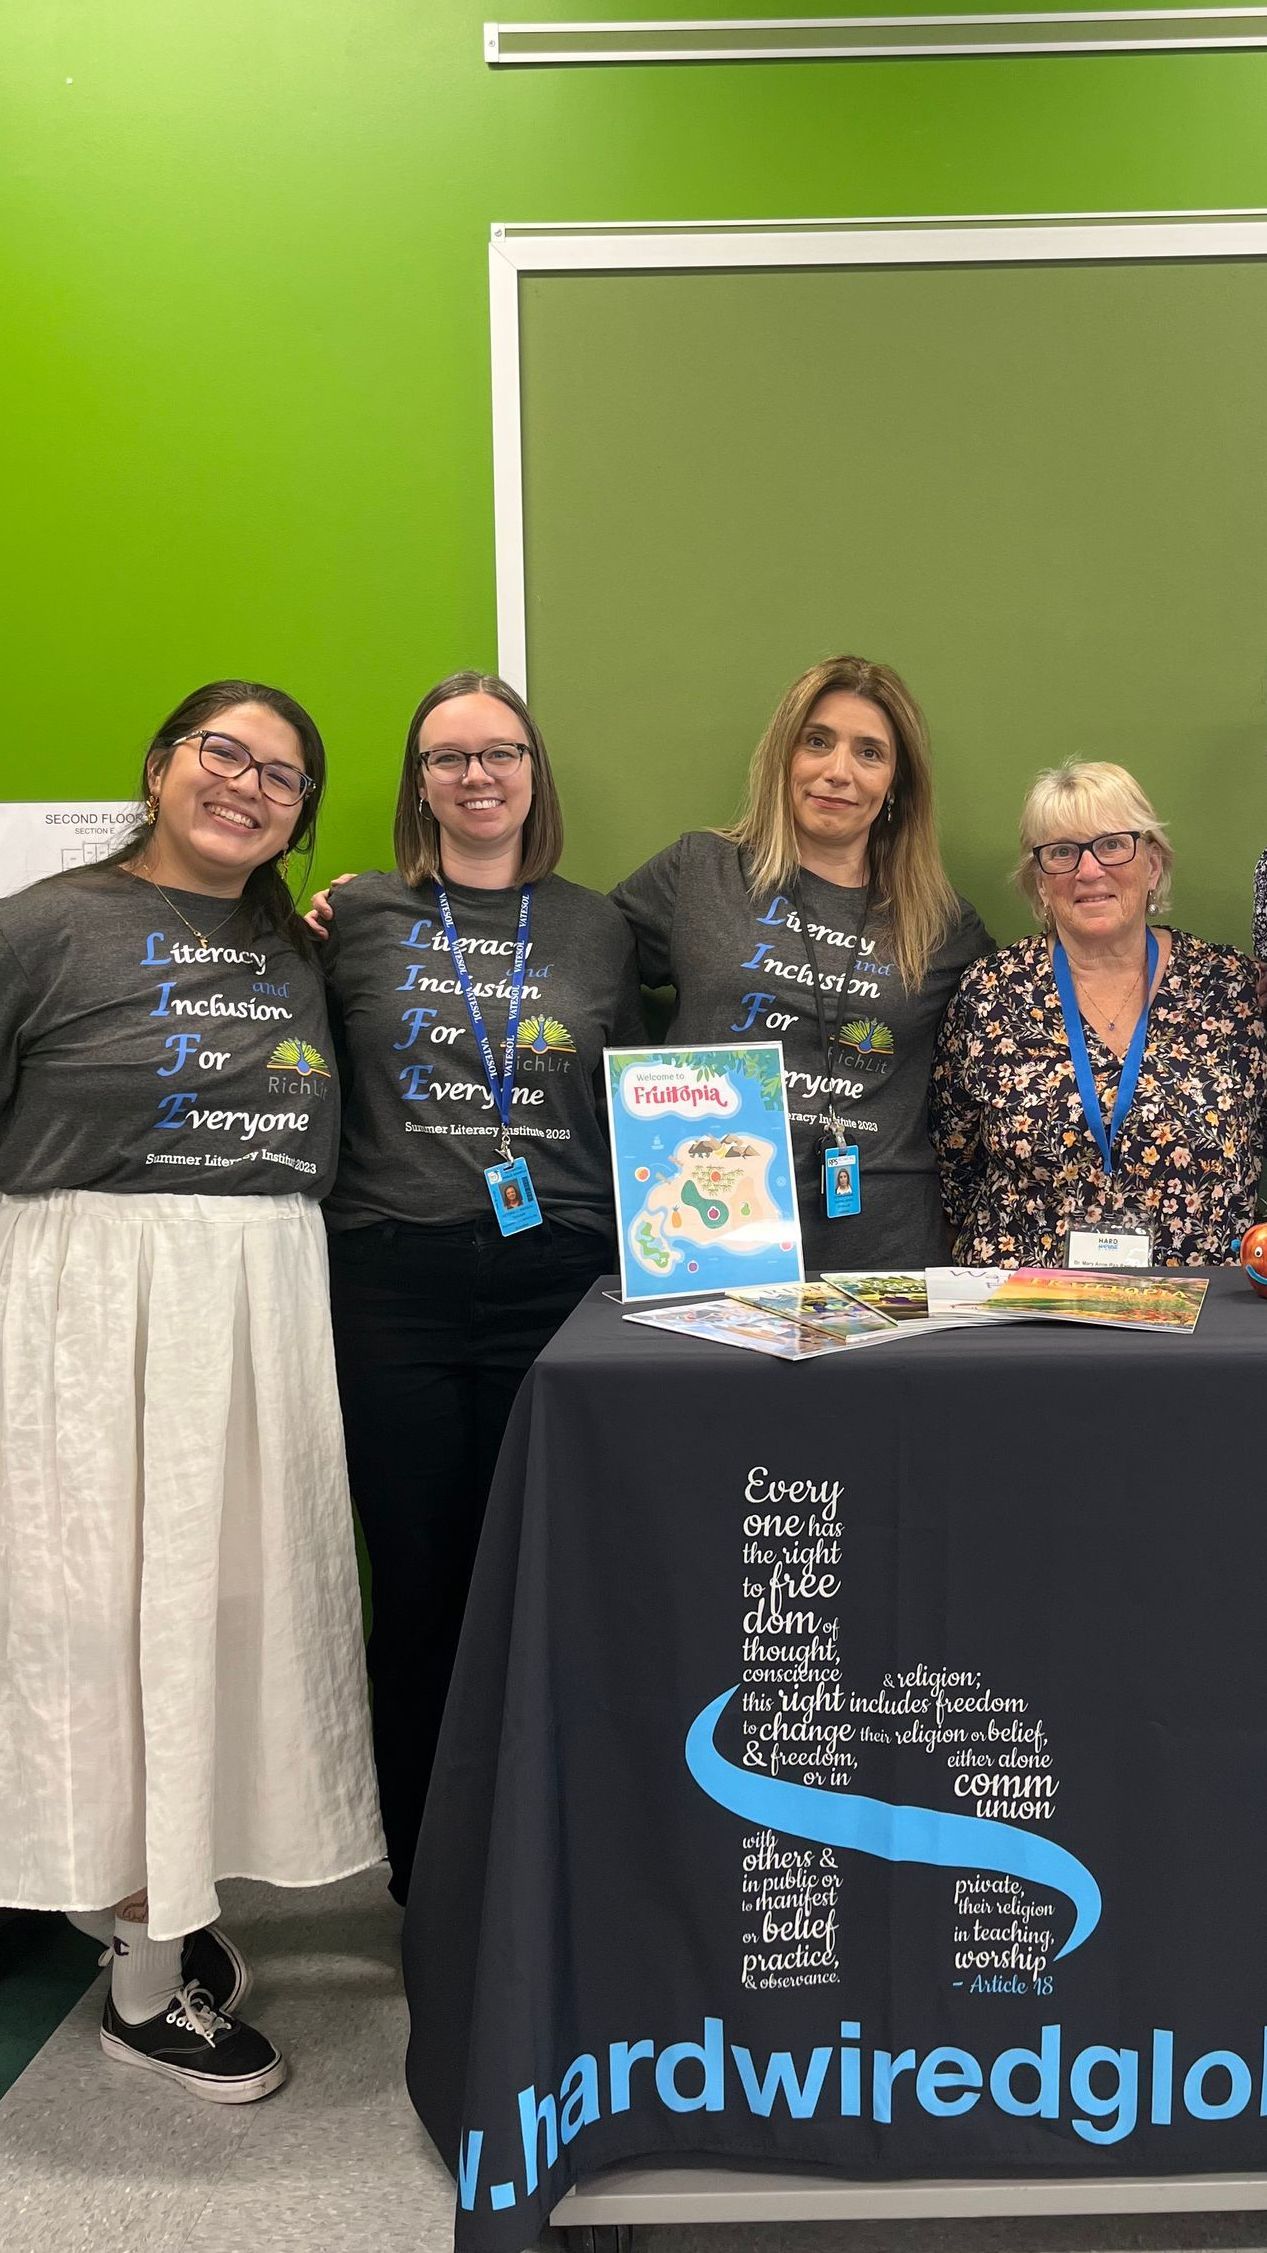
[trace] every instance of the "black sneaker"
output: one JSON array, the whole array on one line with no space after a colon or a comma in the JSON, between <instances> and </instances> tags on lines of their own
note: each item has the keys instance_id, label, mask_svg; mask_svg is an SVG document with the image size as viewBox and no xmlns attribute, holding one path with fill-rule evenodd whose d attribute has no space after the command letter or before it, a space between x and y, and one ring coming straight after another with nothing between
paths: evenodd
<instances>
[{"instance_id":1,"label":"black sneaker","mask_svg":"<svg viewBox=\"0 0 1267 2253\"><path fill-rule=\"evenodd\" d=\"M252 1974L249 1966L235 1945L218 1925L202 1927L186 1937L182 1946L182 1985L192 1985L206 1992L215 2011L224 2015L235 2015L252 1987ZM104 1969L112 1965L115 1953L112 1944L107 1946L99 1959L100 1967Z\"/></svg>"},{"instance_id":2,"label":"black sneaker","mask_svg":"<svg viewBox=\"0 0 1267 2253\"><path fill-rule=\"evenodd\" d=\"M265 2097L283 2084L288 2071L283 2057L263 2034L241 2021L224 2017L213 2008L205 1992L187 1984L173 1997L167 2011L134 2026L121 2019L108 1992L103 2013L100 2043L109 2057L179 2081L194 2094L217 2103L246 2103Z\"/></svg>"},{"instance_id":3,"label":"black sneaker","mask_svg":"<svg viewBox=\"0 0 1267 2253\"><path fill-rule=\"evenodd\" d=\"M215 2012L227 2016L236 2016L252 1985L252 1973L246 1961L234 1944L217 1924L199 1929L187 1936L182 1947L182 1985L196 1987L207 1992Z\"/></svg>"}]
</instances>

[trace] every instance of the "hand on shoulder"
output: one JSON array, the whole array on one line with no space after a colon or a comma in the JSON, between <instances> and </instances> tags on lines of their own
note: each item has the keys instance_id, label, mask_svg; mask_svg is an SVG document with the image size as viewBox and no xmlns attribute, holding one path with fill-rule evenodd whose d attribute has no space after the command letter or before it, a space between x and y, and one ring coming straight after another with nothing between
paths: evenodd
<instances>
[{"instance_id":1,"label":"hand on shoulder","mask_svg":"<svg viewBox=\"0 0 1267 2253\"><path fill-rule=\"evenodd\" d=\"M316 891L312 896L310 909L303 919L306 926L315 938L325 942L334 917L334 903L330 895L336 888L353 880L357 872L345 872L332 880L328 887Z\"/></svg>"}]
</instances>

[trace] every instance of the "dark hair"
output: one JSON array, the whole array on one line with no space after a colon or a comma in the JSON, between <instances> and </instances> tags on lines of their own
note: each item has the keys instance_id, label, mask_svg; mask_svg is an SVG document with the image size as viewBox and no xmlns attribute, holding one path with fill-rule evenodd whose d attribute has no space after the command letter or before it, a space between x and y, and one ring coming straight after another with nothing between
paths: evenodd
<instances>
[{"instance_id":1,"label":"dark hair","mask_svg":"<svg viewBox=\"0 0 1267 2253\"><path fill-rule=\"evenodd\" d=\"M415 886L440 874L440 831L430 807L420 803L417 754L420 730L433 709L455 697L483 693L506 705L517 717L530 749L533 772L533 798L523 826L521 882L537 882L555 871L564 846L562 812L544 740L521 695L500 677L467 669L444 678L423 697L409 724L393 831L396 866L407 885Z\"/></svg>"},{"instance_id":2,"label":"dark hair","mask_svg":"<svg viewBox=\"0 0 1267 2253\"><path fill-rule=\"evenodd\" d=\"M309 713L286 693L263 684L241 680L222 680L205 685L187 696L156 730L143 759L138 795L147 800L179 742L233 706L254 702L267 708L294 730L301 744L305 768L315 787L305 794L286 851L301 850L310 863L316 840L316 822L326 783L326 755L321 735ZM258 928L277 930L306 954L311 940L282 874L279 855L250 872L241 897L253 907ZM77 873L94 873L104 867L125 867L140 858L152 833L149 823L139 823L114 853Z\"/></svg>"}]
</instances>

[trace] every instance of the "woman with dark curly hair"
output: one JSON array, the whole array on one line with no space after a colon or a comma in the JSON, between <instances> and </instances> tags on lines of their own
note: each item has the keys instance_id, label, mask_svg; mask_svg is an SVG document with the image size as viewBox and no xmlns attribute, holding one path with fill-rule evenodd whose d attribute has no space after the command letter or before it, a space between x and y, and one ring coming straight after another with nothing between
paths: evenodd
<instances>
[{"instance_id":1,"label":"woman with dark curly hair","mask_svg":"<svg viewBox=\"0 0 1267 2253\"><path fill-rule=\"evenodd\" d=\"M335 1379L320 1198L333 1179L339 1113L322 987L282 875L288 851L311 840L325 776L323 741L309 715L286 694L254 682L218 681L188 696L154 734L142 770L145 819L111 860L41 881L0 904L0 1903L65 1912L111 1950L101 2041L107 2055L221 2103L247 2103L280 2085L287 2067L271 2040L238 2017L250 1971L215 1919L218 1879L235 1874L303 1887L339 1878L380 1858L353 1536Z\"/></svg>"}]
</instances>

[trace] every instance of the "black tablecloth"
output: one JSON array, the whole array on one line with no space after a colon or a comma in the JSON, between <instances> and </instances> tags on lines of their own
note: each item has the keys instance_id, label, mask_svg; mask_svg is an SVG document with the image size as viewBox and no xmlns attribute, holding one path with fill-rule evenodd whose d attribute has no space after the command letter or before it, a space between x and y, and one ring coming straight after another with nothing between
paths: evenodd
<instances>
[{"instance_id":1,"label":"black tablecloth","mask_svg":"<svg viewBox=\"0 0 1267 2253\"><path fill-rule=\"evenodd\" d=\"M406 1920L410 2093L459 2183L457 2244L473 2253L515 2253L578 2174L637 2155L690 2153L832 2167L857 2176L1099 2173L1259 2168L1267 2157L1267 1931L1260 1903L1267 1850L1263 1427L1267 1308L1224 1272L1191 1339L1042 1326L953 1331L793 1366L636 1327L592 1295L545 1353L522 1390L498 1469Z\"/></svg>"}]
</instances>

